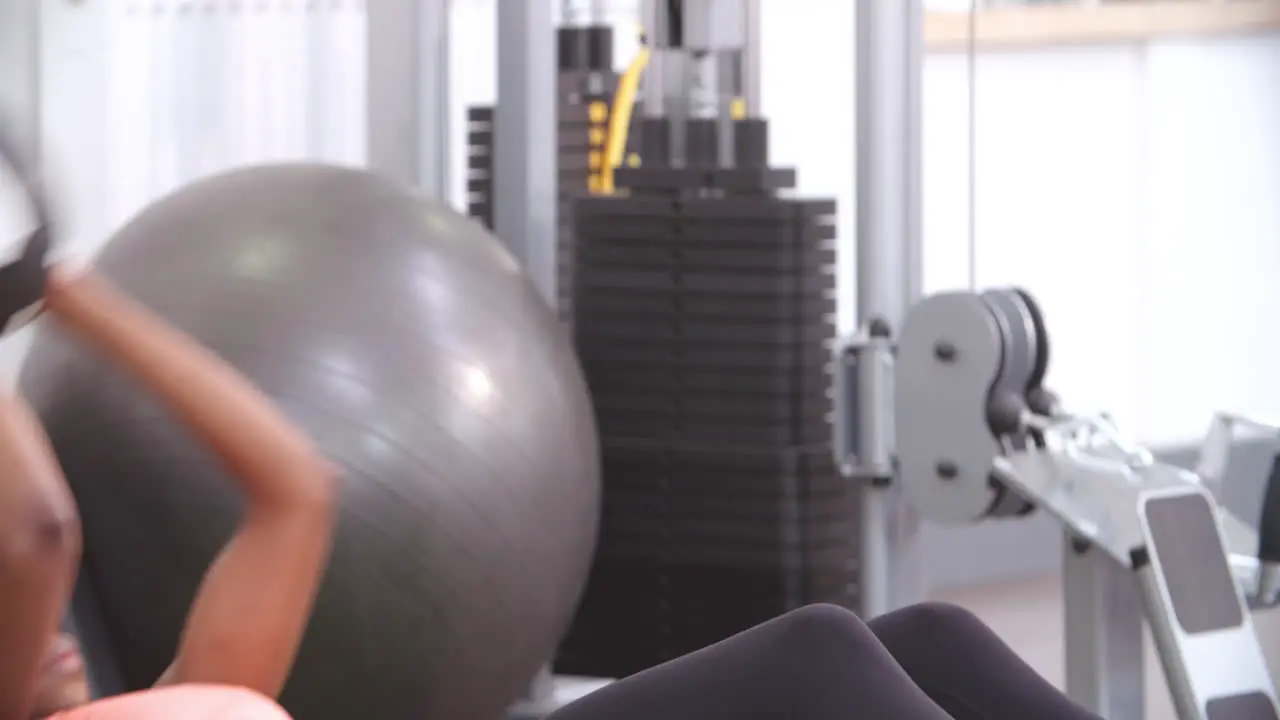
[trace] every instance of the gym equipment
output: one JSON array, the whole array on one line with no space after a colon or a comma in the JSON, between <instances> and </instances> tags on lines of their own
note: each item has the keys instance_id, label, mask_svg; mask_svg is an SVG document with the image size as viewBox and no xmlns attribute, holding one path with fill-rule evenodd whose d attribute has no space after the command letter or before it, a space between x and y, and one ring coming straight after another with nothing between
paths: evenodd
<instances>
[{"instance_id":1,"label":"gym equipment","mask_svg":"<svg viewBox=\"0 0 1280 720\"><path fill-rule=\"evenodd\" d=\"M576 198L591 192L600 192L606 179L610 139L616 134L613 126L621 119L611 106L611 99L622 84L628 83L612 69L614 32L611 26L592 21L585 24L568 24L556 30L557 76L558 207L556 235L557 269L557 287L564 288L573 285L574 247L572 236L572 203ZM493 128L495 107L477 106L468 109L467 143L468 167L468 214L493 228L495 135ZM573 307L567 303L568 293L561 293L557 307L563 322L571 324ZM620 134L625 149L628 125L624 125Z\"/></svg>"},{"instance_id":2,"label":"gym equipment","mask_svg":"<svg viewBox=\"0 0 1280 720\"><path fill-rule=\"evenodd\" d=\"M51 229L52 221L47 201L36 168L35 159L30 157L12 129L0 126L0 163L7 165L25 197L36 226L27 237L14 245L15 251L0 268L0 336L6 336L27 325L38 315L42 308L47 274L46 264L51 245Z\"/></svg>"},{"instance_id":3,"label":"gym equipment","mask_svg":"<svg viewBox=\"0 0 1280 720\"><path fill-rule=\"evenodd\" d=\"M551 311L506 250L480 225L378 176L354 169L297 164L239 170L200 181L156 202L118 232L101 256L98 267L125 290L218 353L259 385L347 471L331 566L282 704L299 718L499 718L554 650L578 601L593 553L599 507L599 444L586 388L571 346ZM117 659L127 690L146 686L166 667L198 581L233 529L241 502L234 483L147 395L89 351L50 329L41 329L24 369L21 384L44 422L80 506L86 541L84 584L93 587L107 631L106 642L87 647L92 666Z\"/></svg>"},{"instance_id":4,"label":"gym equipment","mask_svg":"<svg viewBox=\"0 0 1280 720\"><path fill-rule=\"evenodd\" d=\"M897 396L892 406L882 405L879 418L893 417L895 426L870 433L895 438L899 477L905 492L926 516L943 523L964 523L1043 510L1061 522L1068 536L1065 571L1068 693L1103 716L1123 720L1142 717L1142 619L1149 626L1180 720L1277 720L1280 705L1252 624L1250 608L1275 604L1280 560L1280 461L1273 467L1257 530L1216 503L1213 484L1224 466L1232 426L1244 421L1229 415L1215 420L1201 465L1202 474L1159 462L1144 448L1127 440L1106 417L1071 413L1043 384L1049 357L1048 333L1036 302L1022 290L995 290L982 293L954 292L931 296L912 307L901 329L892 376L874 369L885 367L882 342L847 357L852 379L863 372L861 387L877 397Z\"/></svg>"},{"instance_id":5,"label":"gym equipment","mask_svg":"<svg viewBox=\"0 0 1280 720\"><path fill-rule=\"evenodd\" d=\"M830 458L829 348L834 334L834 200L789 198L784 191L795 186L795 172L769 166L766 120L733 120L731 105L742 93L733 84L696 88L677 83L665 88L666 104L647 98L634 134L644 165L614 169L618 193L579 197L572 207L572 249L561 245L562 268L572 263L571 282L562 287L561 307L572 308L574 336L591 391L603 441L604 499L599 547L583 603L558 654L557 671L592 676L625 676L708 645L801 605L822 601L857 607L854 487L840 476ZM653 52L647 84L664 78L725 77L715 63L732 59L743 39L709 34L735 23L711 21L711 3L688 3L688 14L707 13L700 23L663 20L646 23Z\"/></svg>"}]
</instances>

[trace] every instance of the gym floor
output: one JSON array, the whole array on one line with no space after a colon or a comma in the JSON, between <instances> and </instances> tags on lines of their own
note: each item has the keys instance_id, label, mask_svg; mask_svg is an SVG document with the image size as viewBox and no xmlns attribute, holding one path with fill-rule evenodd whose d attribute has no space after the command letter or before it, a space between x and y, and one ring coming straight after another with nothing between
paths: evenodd
<instances>
[{"instance_id":1,"label":"gym floor","mask_svg":"<svg viewBox=\"0 0 1280 720\"><path fill-rule=\"evenodd\" d=\"M974 588L940 592L936 598L963 606L976 613L1041 674L1061 688L1064 683L1064 649L1061 631L1063 620L1060 575L1056 574ZM1147 701L1147 720L1176 720L1160 668L1149 643L1146 669ZM1276 682L1280 685L1280 609L1254 614L1254 620Z\"/></svg>"}]
</instances>

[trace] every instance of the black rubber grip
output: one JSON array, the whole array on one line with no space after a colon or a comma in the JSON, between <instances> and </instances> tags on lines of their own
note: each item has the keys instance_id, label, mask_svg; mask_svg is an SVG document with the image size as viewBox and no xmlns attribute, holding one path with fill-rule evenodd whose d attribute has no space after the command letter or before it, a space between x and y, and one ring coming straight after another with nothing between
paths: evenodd
<instances>
[{"instance_id":1,"label":"black rubber grip","mask_svg":"<svg viewBox=\"0 0 1280 720\"><path fill-rule=\"evenodd\" d=\"M1280 563L1280 453L1273 457L1263 498L1259 527L1259 547L1258 556L1263 562Z\"/></svg>"}]
</instances>

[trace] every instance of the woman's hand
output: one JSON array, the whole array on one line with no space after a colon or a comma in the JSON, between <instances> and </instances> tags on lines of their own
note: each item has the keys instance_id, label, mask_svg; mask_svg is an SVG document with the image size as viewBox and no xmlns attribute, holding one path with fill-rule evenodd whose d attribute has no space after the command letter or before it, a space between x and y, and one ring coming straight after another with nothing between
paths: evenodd
<instances>
[{"instance_id":1,"label":"woman's hand","mask_svg":"<svg viewBox=\"0 0 1280 720\"><path fill-rule=\"evenodd\" d=\"M81 283L97 281L91 268L63 261L52 265L47 270L45 276L44 298L46 309L55 314L62 314L61 310L70 302L74 302L76 298L75 293Z\"/></svg>"}]
</instances>

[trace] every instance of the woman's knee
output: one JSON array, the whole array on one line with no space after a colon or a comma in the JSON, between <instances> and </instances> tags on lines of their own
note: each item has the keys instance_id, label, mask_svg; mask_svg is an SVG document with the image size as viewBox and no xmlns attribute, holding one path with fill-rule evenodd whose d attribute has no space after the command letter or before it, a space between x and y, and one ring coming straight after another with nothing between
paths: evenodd
<instances>
[{"instance_id":1,"label":"woman's knee","mask_svg":"<svg viewBox=\"0 0 1280 720\"><path fill-rule=\"evenodd\" d=\"M872 619L869 624L870 629L880 641L902 663L918 655L934 657L952 652L970 652L985 645L1000 641L993 631L971 611L954 604L930 601L909 606Z\"/></svg>"},{"instance_id":2,"label":"woman's knee","mask_svg":"<svg viewBox=\"0 0 1280 720\"><path fill-rule=\"evenodd\" d=\"M834 645L844 648L861 644L878 645L878 641L858 616L844 607L827 603L819 603L805 606L789 612L776 620L782 635L788 645L797 648L798 652L811 653L821 648Z\"/></svg>"},{"instance_id":3,"label":"woman's knee","mask_svg":"<svg viewBox=\"0 0 1280 720\"><path fill-rule=\"evenodd\" d=\"M926 601L895 611L903 618L904 623L930 634L935 632L949 635L983 633L990 632L986 624L971 611L961 606L950 603L935 601Z\"/></svg>"}]
</instances>

